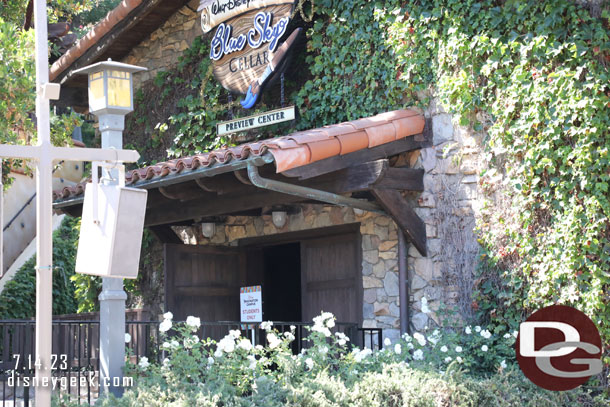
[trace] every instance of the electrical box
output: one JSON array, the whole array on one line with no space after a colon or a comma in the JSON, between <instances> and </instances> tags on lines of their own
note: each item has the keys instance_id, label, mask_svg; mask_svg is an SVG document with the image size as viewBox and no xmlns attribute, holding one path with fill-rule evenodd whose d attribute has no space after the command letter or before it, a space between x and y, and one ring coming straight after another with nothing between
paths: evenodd
<instances>
[{"instance_id":1,"label":"electrical box","mask_svg":"<svg viewBox=\"0 0 610 407\"><path fill-rule=\"evenodd\" d=\"M98 183L95 178L93 183L87 184L85 192L80 234L75 268L77 273L108 277L132 279L137 278L139 263L147 197L147 191L134 188L127 188L122 185L106 185Z\"/></svg>"}]
</instances>

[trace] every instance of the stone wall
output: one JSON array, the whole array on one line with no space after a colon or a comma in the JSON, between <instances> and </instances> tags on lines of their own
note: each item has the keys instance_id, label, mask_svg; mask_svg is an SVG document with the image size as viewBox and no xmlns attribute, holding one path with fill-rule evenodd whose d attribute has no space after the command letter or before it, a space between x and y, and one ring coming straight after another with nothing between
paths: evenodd
<instances>
[{"instance_id":1,"label":"stone wall","mask_svg":"<svg viewBox=\"0 0 610 407\"><path fill-rule=\"evenodd\" d=\"M364 327L383 328L385 337L397 338L399 333L398 263L397 258L398 243L396 225L388 216L339 207L306 204L299 205L297 213L288 216L288 220L285 226L279 230L272 222L270 215L255 217L228 217L223 225L217 225L215 236L210 239L203 237L197 227L178 227L174 228L185 243L195 245L236 245L239 239L334 226L359 223L362 243L363 323Z\"/></svg>"},{"instance_id":2,"label":"stone wall","mask_svg":"<svg viewBox=\"0 0 610 407\"><path fill-rule=\"evenodd\" d=\"M472 312L471 305L474 276L479 250L475 232L476 223L475 219L481 204L478 188L478 175L482 165L481 143L484 136L466 128L453 125L451 115L447 114L436 100L423 114L432 118L433 128L433 146L414 153L418 156L414 166L425 170L424 181L424 191L417 199L416 211L426 224L428 256L424 259L412 245L409 251L409 272L412 314L411 321L415 330L421 331L433 321L436 325L442 322L436 312L442 304L456 309L462 317L468 318ZM422 297L428 299L428 305L432 312L422 312Z\"/></svg>"},{"instance_id":3,"label":"stone wall","mask_svg":"<svg viewBox=\"0 0 610 407\"><path fill-rule=\"evenodd\" d=\"M196 10L200 2L196 0L190 2L173 15L159 28L132 50L121 62L147 67L149 71L134 75L134 88L139 88L140 84L154 78L159 71L167 71L178 62L179 57L189 48L195 38L203 34Z\"/></svg>"}]
</instances>

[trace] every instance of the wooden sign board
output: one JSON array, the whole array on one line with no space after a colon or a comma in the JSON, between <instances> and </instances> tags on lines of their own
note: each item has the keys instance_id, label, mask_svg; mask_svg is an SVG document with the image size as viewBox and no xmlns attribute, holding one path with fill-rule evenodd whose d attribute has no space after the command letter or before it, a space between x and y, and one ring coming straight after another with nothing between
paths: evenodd
<instances>
[{"instance_id":1,"label":"wooden sign board","mask_svg":"<svg viewBox=\"0 0 610 407\"><path fill-rule=\"evenodd\" d=\"M240 287L240 308L241 322L250 323L262 322L263 315L262 310L262 290L261 286L254 286L250 287Z\"/></svg>"},{"instance_id":2,"label":"wooden sign board","mask_svg":"<svg viewBox=\"0 0 610 407\"><path fill-rule=\"evenodd\" d=\"M253 129L272 125L280 123L294 120L296 116L295 106L291 106L286 108L278 109L262 113L257 115L241 118L226 122L218 123L217 126L217 133L219 136Z\"/></svg>"},{"instance_id":3,"label":"wooden sign board","mask_svg":"<svg viewBox=\"0 0 610 407\"><path fill-rule=\"evenodd\" d=\"M280 39L286 34L288 26L295 4L295 0L217 0L211 2L207 1L200 6L202 28L204 32L209 32L215 28L214 36L212 36L210 57L213 62L213 73L217 80L228 90L235 93L246 94L250 85L257 79L261 78L270 64L273 52L277 49Z\"/></svg>"}]
</instances>

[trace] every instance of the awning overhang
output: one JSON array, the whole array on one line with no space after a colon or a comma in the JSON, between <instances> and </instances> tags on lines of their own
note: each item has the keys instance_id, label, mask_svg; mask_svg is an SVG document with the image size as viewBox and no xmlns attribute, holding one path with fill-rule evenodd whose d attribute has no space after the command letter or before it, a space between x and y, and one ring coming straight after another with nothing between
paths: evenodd
<instances>
[{"instance_id":1,"label":"awning overhang","mask_svg":"<svg viewBox=\"0 0 610 407\"><path fill-rule=\"evenodd\" d=\"M423 192L423 170L392 166L389 159L398 155L431 146L430 122L419 115L406 114L402 112L393 116L386 114L367 119L318 129L197 156L189 157L129 172L127 186L149 190L149 196L145 223L146 227L162 227L192 224L207 218L234 215L260 215L265 208L281 205L317 202L346 206L372 211L382 211L391 216L423 255L426 251L425 225L404 198L402 191ZM85 183L55 193L54 209L73 216L81 216ZM355 140L364 148L355 148L346 143L345 136L354 134L361 139ZM305 148L309 159L298 158ZM334 141L343 140L343 145L337 149ZM341 148L354 148L342 155ZM367 137L368 145L364 147L362 135ZM301 161L294 166L294 157ZM374 144L380 139L386 142Z\"/></svg>"}]
</instances>

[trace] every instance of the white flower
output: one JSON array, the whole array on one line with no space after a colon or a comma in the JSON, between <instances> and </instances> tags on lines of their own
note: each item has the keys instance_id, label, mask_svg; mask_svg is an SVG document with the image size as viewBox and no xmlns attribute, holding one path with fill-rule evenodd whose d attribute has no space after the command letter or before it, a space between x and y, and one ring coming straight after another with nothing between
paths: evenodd
<instances>
[{"instance_id":1,"label":"white flower","mask_svg":"<svg viewBox=\"0 0 610 407\"><path fill-rule=\"evenodd\" d=\"M207 360L208 365L213 365L215 361L213 357L209 356Z\"/></svg>"},{"instance_id":2,"label":"white flower","mask_svg":"<svg viewBox=\"0 0 610 407\"><path fill-rule=\"evenodd\" d=\"M125 343L127 343L131 342L131 335L129 333L125 333Z\"/></svg>"},{"instance_id":3,"label":"white flower","mask_svg":"<svg viewBox=\"0 0 610 407\"><path fill-rule=\"evenodd\" d=\"M420 348L413 353L413 359L416 360L423 360L424 356L423 352Z\"/></svg>"},{"instance_id":4,"label":"white flower","mask_svg":"<svg viewBox=\"0 0 610 407\"><path fill-rule=\"evenodd\" d=\"M368 348L364 348L364 349L360 351L356 349L354 350L355 352L354 358L358 363L365 359L368 356L372 354L372 350Z\"/></svg>"},{"instance_id":5,"label":"white flower","mask_svg":"<svg viewBox=\"0 0 610 407\"><path fill-rule=\"evenodd\" d=\"M170 359L169 358L165 358L162 363L163 365L163 367L168 367L170 362Z\"/></svg>"},{"instance_id":6,"label":"white flower","mask_svg":"<svg viewBox=\"0 0 610 407\"><path fill-rule=\"evenodd\" d=\"M448 350L447 346L444 345L440 348L441 352L446 353Z\"/></svg>"},{"instance_id":7,"label":"white flower","mask_svg":"<svg viewBox=\"0 0 610 407\"><path fill-rule=\"evenodd\" d=\"M295 325L291 325L290 328L290 329L293 333L296 329L296 326Z\"/></svg>"},{"instance_id":8,"label":"white flower","mask_svg":"<svg viewBox=\"0 0 610 407\"><path fill-rule=\"evenodd\" d=\"M321 324L316 323L312 328L312 331L319 332L323 334L324 334L325 337L329 337L331 336L331 332L328 328Z\"/></svg>"},{"instance_id":9,"label":"white flower","mask_svg":"<svg viewBox=\"0 0 610 407\"><path fill-rule=\"evenodd\" d=\"M441 335L439 331L438 330L434 330L431 336L428 337L428 341L434 345L436 345L440 339L441 337Z\"/></svg>"},{"instance_id":10,"label":"white flower","mask_svg":"<svg viewBox=\"0 0 610 407\"><path fill-rule=\"evenodd\" d=\"M295 338L294 333L286 331L288 332L284 332L284 336L286 337L289 342L291 342L295 340Z\"/></svg>"},{"instance_id":11,"label":"white flower","mask_svg":"<svg viewBox=\"0 0 610 407\"><path fill-rule=\"evenodd\" d=\"M146 370L150 365L149 361L147 357L141 357L139 363L139 367L143 369L144 370Z\"/></svg>"},{"instance_id":12,"label":"white flower","mask_svg":"<svg viewBox=\"0 0 610 407\"><path fill-rule=\"evenodd\" d=\"M465 331L466 334L469 335L472 333L471 326L466 326Z\"/></svg>"},{"instance_id":13,"label":"white flower","mask_svg":"<svg viewBox=\"0 0 610 407\"><path fill-rule=\"evenodd\" d=\"M456 345L455 350L457 353L461 353L463 349L462 348L461 346L457 346Z\"/></svg>"},{"instance_id":14,"label":"white flower","mask_svg":"<svg viewBox=\"0 0 610 407\"><path fill-rule=\"evenodd\" d=\"M185 338L183 343L185 348L191 348L196 344L199 342L199 338L195 335L194 335L189 338Z\"/></svg>"},{"instance_id":15,"label":"white flower","mask_svg":"<svg viewBox=\"0 0 610 407\"><path fill-rule=\"evenodd\" d=\"M247 358L248 359L250 363L249 362L249 367L251 370L255 370L257 365L257 361L255 356L253 355L248 355Z\"/></svg>"},{"instance_id":16,"label":"white flower","mask_svg":"<svg viewBox=\"0 0 610 407\"><path fill-rule=\"evenodd\" d=\"M487 352L488 350L488 346L486 345L482 345L481 349L483 352Z\"/></svg>"},{"instance_id":17,"label":"white flower","mask_svg":"<svg viewBox=\"0 0 610 407\"><path fill-rule=\"evenodd\" d=\"M397 354L401 354L402 353L402 349L400 344L395 344L394 348L394 352Z\"/></svg>"},{"instance_id":18,"label":"white flower","mask_svg":"<svg viewBox=\"0 0 610 407\"><path fill-rule=\"evenodd\" d=\"M323 312L320 316L323 321L327 321L331 319L334 319L334 315L330 312Z\"/></svg>"},{"instance_id":19,"label":"white flower","mask_svg":"<svg viewBox=\"0 0 610 407\"><path fill-rule=\"evenodd\" d=\"M504 339L508 339L512 338L512 335L509 333L504 334Z\"/></svg>"},{"instance_id":20,"label":"white flower","mask_svg":"<svg viewBox=\"0 0 610 407\"><path fill-rule=\"evenodd\" d=\"M197 329L201 326L201 323L200 318L192 316L188 316L186 322L186 324L192 328Z\"/></svg>"},{"instance_id":21,"label":"white flower","mask_svg":"<svg viewBox=\"0 0 610 407\"><path fill-rule=\"evenodd\" d=\"M414 347L413 343L409 342L407 345L408 349L414 349Z\"/></svg>"},{"instance_id":22,"label":"white flower","mask_svg":"<svg viewBox=\"0 0 610 407\"><path fill-rule=\"evenodd\" d=\"M412 337L418 342L420 346L425 346L426 344L426 338L421 334L417 332Z\"/></svg>"},{"instance_id":23,"label":"white flower","mask_svg":"<svg viewBox=\"0 0 610 407\"><path fill-rule=\"evenodd\" d=\"M391 340L389 338L385 338L384 341L384 346L387 347L391 346Z\"/></svg>"},{"instance_id":24,"label":"white flower","mask_svg":"<svg viewBox=\"0 0 610 407\"><path fill-rule=\"evenodd\" d=\"M237 339L241 336L241 332L238 330L230 330L229 333L229 337L230 335L233 339Z\"/></svg>"},{"instance_id":25,"label":"white flower","mask_svg":"<svg viewBox=\"0 0 610 407\"><path fill-rule=\"evenodd\" d=\"M170 348L170 344L168 342L164 342L161 346L162 349L168 349Z\"/></svg>"},{"instance_id":26,"label":"white flower","mask_svg":"<svg viewBox=\"0 0 610 407\"><path fill-rule=\"evenodd\" d=\"M480 332L481 331L481 327L479 326L475 326L475 330L476 332Z\"/></svg>"},{"instance_id":27,"label":"white flower","mask_svg":"<svg viewBox=\"0 0 610 407\"><path fill-rule=\"evenodd\" d=\"M412 338L408 333L404 333L402 337L403 337L403 339L407 342L411 342Z\"/></svg>"},{"instance_id":28,"label":"white flower","mask_svg":"<svg viewBox=\"0 0 610 407\"><path fill-rule=\"evenodd\" d=\"M276 335L272 333L268 333L267 335L267 339L269 346L270 349L274 349L280 345L282 341Z\"/></svg>"},{"instance_id":29,"label":"white flower","mask_svg":"<svg viewBox=\"0 0 610 407\"><path fill-rule=\"evenodd\" d=\"M490 331L486 330L482 330L480 333L480 335L486 339L489 339L492 335Z\"/></svg>"},{"instance_id":30,"label":"white flower","mask_svg":"<svg viewBox=\"0 0 610 407\"><path fill-rule=\"evenodd\" d=\"M338 340L337 339L337 344L338 342L339 346L343 346L350 340L348 336L341 332L336 332L335 334Z\"/></svg>"},{"instance_id":31,"label":"white flower","mask_svg":"<svg viewBox=\"0 0 610 407\"><path fill-rule=\"evenodd\" d=\"M333 328L335 326L335 322L334 319L330 319L326 321L326 326L329 328Z\"/></svg>"},{"instance_id":32,"label":"white flower","mask_svg":"<svg viewBox=\"0 0 610 407\"><path fill-rule=\"evenodd\" d=\"M507 367L506 361L505 360L502 360L501 364L500 362L500 365L502 369L506 369Z\"/></svg>"},{"instance_id":33,"label":"white flower","mask_svg":"<svg viewBox=\"0 0 610 407\"><path fill-rule=\"evenodd\" d=\"M260 328L266 331L269 331L273 325L273 322L271 321L265 321L260 324Z\"/></svg>"},{"instance_id":34,"label":"white flower","mask_svg":"<svg viewBox=\"0 0 610 407\"><path fill-rule=\"evenodd\" d=\"M242 349L246 351L248 351L252 350L253 347L251 343L248 339L241 339L238 344L237 346Z\"/></svg>"},{"instance_id":35,"label":"white flower","mask_svg":"<svg viewBox=\"0 0 610 407\"><path fill-rule=\"evenodd\" d=\"M170 347L173 349L175 349L179 348L179 344L176 340L172 340L170 343Z\"/></svg>"},{"instance_id":36,"label":"white flower","mask_svg":"<svg viewBox=\"0 0 610 407\"><path fill-rule=\"evenodd\" d=\"M452 358L449 356L444 359L445 363L447 363L451 362Z\"/></svg>"},{"instance_id":37,"label":"white flower","mask_svg":"<svg viewBox=\"0 0 610 407\"><path fill-rule=\"evenodd\" d=\"M463 361L463 360L459 355L458 357L457 355L456 360L458 363L462 363Z\"/></svg>"},{"instance_id":38,"label":"white flower","mask_svg":"<svg viewBox=\"0 0 610 407\"><path fill-rule=\"evenodd\" d=\"M234 338L233 336L229 334L219 341L217 345L217 350L215 354L218 357L222 355L222 352L229 353L233 352L235 349L235 343Z\"/></svg>"},{"instance_id":39,"label":"white flower","mask_svg":"<svg viewBox=\"0 0 610 407\"><path fill-rule=\"evenodd\" d=\"M430 310L428 306L428 302L426 298L424 297L422 297L421 302L421 311L426 314L430 313Z\"/></svg>"},{"instance_id":40,"label":"white flower","mask_svg":"<svg viewBox=\"0 0 610 407\"><path fill-rule=\"evenodd\" d=\"M327 346L323 346L319 348L319 352L322 354L324 354L328 353L329 349Z\"/></svg>"},{"instance_id":41,"label":"white flower","mask_svg":"<svg viewBox=\"0 0 610 407\"><path fill-rule=\"evenodd\" d=\"M314 365L314 363L312 359L311 358L307 358L305 361L305 364L308 370L312 370Z\"/></svg>"},{"instance_id":42,"label":"white flower","mask_svg":"<svg viewBox=\"0 0 610 407\"><path fill-rule=\"evenodd\" d=\"M164 321L165 320L170 320L170 322L173 318L173 314L171 312L167 312L163 314Z\"/></svg>"},{"instance_id":43,"label":"white flower","mask_svg":"<svg viewBox=\"0 0 610 407\"><path fill-rule=\"evenodd\" d=\"M159 326L159 331L163 333L169 331L172 327L172 323L170 319L163 319L165 320L161 322Z\"/></svg>"}]
</instances>

